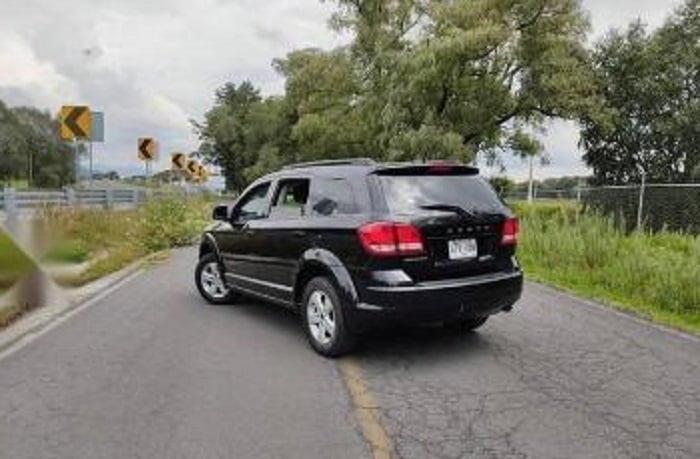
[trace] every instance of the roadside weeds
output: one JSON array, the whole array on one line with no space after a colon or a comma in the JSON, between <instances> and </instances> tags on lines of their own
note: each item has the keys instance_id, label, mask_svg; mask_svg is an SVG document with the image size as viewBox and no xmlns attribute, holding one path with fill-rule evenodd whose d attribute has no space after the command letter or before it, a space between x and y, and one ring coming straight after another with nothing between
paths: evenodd
<instances>
[{"instance_id":1,"label":"roadside weeds","mask_svg":"<svg viewBox=\"0 0 700 459\"><path fill-rule=\"evenodd\" d=\"M546 284L642 318L700 336L700 237L668 232L627 234L620 231L610 219L582 211L576 203L554 202L553 203L519 204L514 205L521 220L522 233L519 248L519 256L528 280Z\"/></svg>"}]
</instances>

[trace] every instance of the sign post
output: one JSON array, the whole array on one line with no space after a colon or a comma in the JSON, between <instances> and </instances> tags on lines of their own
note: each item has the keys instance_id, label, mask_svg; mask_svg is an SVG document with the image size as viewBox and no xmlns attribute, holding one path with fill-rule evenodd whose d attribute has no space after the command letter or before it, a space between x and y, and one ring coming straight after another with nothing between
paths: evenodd
<instances>
[{"instance_id":1,"label":"sign post","mask_svg":"<svg viewBox=\"0 0 700 459\"><path fill-rule=\"evenodd\" d=\"M78 180L80 159L79 158L79 149L78 140L85 140L90 141L90 180L92 180L92 148L91 144L92 124L92 118L89 106L80 106L66 105L61 108L59 116L60 125L59 130L60 138L65 141L73 141L75 149L76 159L76 180Z\"/></svg>"},{"instance_id":2,"label":"sign post","mask_svg":"<svg viewBox=\"0 0 700 459\"><path fill-rule=\"evenodd\" d=\"M139 159L145 162L145 171L147 179L150 175L150 165L152 161L156 159L156 151L157 145L155 139L151 138L139 138L137 145L137 154Z\"/></svg>"},{"instance_id":3,"label":"sign post","mask_svg":"<svg viewBox=\"0 0 700 459\"><path fill-rule=\"evenodd\" d=\"M175 152L171 154L171 168L173 171L177 171L186 173L187 165L187 156L183 153ZM181 174L179 174L180 178L180 184L184 186L184 179ZM172 176L171 181L172 183Z\"/></svg>"},{"instance_id":4,"label":"sign post","mask_svg":"<svg viewBox=\"0 0 700 459\"><path fill-rule=\"evenodd\" d=\"M89 149L89 185L92 189L93 181L93 143L98 142L104 142L104 112L91 112L91 121Z\"/></svg>"}]
</instances>

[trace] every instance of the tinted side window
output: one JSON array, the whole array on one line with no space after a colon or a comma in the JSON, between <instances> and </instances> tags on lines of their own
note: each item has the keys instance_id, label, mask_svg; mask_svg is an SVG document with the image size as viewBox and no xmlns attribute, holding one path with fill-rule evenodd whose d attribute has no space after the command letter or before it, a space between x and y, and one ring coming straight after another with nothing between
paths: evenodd
<instances>
[{"instance_id":1,"label":"tinted side window","mask_svg":"<svg viewBox=\"0 0 700 459\"><path fill-rule=\"evenodd\" d=\"M272 218L298 218L304 216L305 209L309 196L309 179L286 179L279 182L270 214Z\"/></svg>"},{"instance_id":2,"label":"tinted side window","mask_svg":"<svg viewBox=\"0 0 700 459\"><path fill-rule=\"evenodd\" d=\"M311 209L312 216L328 216L354 214L360 213L352 188L347 180L340 178L314 178L312 182Z\"/></svg>"},{"instance_id":3,"label":"tinted side window","mask_svg":"<svg viewBox=\"0 0 700 459\"><path fill-rule=\"evenodd\" d=\"M267 197L270 186L270 183L266 183L258 186L248 192L241 200L236 207L234 214L234 221L239 224L252 220L266 218L267 216Z\"/></svg>"}]
</instances>

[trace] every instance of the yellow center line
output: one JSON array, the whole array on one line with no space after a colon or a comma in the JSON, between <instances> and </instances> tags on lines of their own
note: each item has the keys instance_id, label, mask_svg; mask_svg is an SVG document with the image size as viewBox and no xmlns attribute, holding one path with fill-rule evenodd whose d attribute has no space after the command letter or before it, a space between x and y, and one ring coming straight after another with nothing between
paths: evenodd
<instances>
[{"instance_id":1,"label":"yellow center line","mask_svg":"<svg viewBox=\"0 0 700 459\"><path fill-rule=\"evenodd\" d=\"M363 436L370 446L373 459L391 459L396 458L391 440L381 422L379 414L379 407L372 393L364 379L358 362L352 358L345 358L339 361L339 371L350 396L356 418L361 428Z\"/></svg>"}]
</instances>

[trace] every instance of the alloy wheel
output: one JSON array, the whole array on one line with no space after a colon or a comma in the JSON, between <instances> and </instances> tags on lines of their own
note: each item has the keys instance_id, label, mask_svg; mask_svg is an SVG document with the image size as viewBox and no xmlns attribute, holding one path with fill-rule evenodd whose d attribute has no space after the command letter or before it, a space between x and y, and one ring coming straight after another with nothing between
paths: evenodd
<instances>
[{"instance_id":1,"label":"alloy wheel","mask_svg":"<svg viewBox=\"0 0 700 459\"><path fill-rule=\"evenodd\" d=\"M309 329L314 340L324 346L329 344L334 339L336 332L336 321L334 305L328 295L324 291L316 290L309 297L306 307L307 321Z\"/></svg>"}]
</instances>

